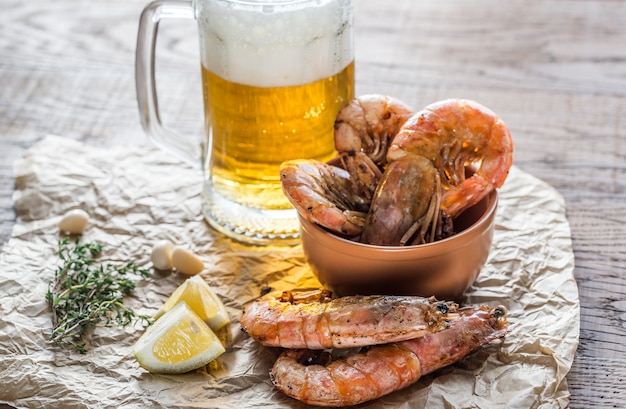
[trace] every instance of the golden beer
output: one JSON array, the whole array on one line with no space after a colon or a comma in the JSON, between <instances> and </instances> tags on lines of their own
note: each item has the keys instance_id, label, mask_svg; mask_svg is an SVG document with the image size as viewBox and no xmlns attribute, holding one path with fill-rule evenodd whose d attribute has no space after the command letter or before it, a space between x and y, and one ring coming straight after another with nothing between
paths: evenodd
<instances>
[{"instance_id":1,"label":"golden beer","mask_svg":"<svg viewBox=\"0 0 626 409\"><path fill-rule=\"evenodd\" d=\"M337 113L354 95L353 9L351 0L195 0L194 15L198 22L200 38L200 57L203 86L206 139L203 161L204 170L203 213L211 226L230 237L249 243L267 244L272 243L297 244L299 233L297 213L282 191L279 172L280 164L286 160L304 158L326 161L334 156L334 123Z\"/></svg>"},{"instance_id":2,"label":"golden beer","mask_svg":"<svg viewBox=\"0 0 626 409\"><path fill-rule=\"evenodd\" d=\"M287 159L308 158L326 161L335 155L333 136L335 119L338 112L354 95L354 61L342 70L334 75L307 84L277 87L261 87L241 84L225 80L202 66L202 72L206 129L210 131L211 160L209 164L211 181L214 190L224 197L247 207L265 209L288 209L292 206L283 194L279 178L279 165Z\"/></svg>"}]
</instances>

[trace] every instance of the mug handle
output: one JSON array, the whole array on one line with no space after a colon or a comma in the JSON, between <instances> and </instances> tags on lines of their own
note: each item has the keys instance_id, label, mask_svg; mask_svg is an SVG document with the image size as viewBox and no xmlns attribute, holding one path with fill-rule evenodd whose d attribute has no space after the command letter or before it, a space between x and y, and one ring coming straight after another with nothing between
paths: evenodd
<instances>
[{"instance_id":1,"label":"mug handle","mask_svg":"<svg viewBox=\"0 0 626 409\"><path fill-rule=\"evenodd\" d=\"M189 0L155 0L145 6L141 14L138 31L135 67L135 74L137 98L142 126L149 138L155 145L196 168L201 167L201 146L193 143L190 138L186 138L162 123L160 117L155 81L155 46L159 23L162 19L179 18L194 18L193 2Z\"/></svg>"}]
</instances>

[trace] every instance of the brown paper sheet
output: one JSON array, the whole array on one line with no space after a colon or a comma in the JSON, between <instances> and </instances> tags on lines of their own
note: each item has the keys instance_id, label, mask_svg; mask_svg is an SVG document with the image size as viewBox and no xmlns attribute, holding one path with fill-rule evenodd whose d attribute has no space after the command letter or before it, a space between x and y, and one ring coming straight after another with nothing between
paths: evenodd
<instances>
[{"instance_id":1,"label":"brown paper sheet","mask_svg":"<svg viewBox=\"0 0 626 409\"><path fill-rule=\"evenodd\" d=\"M240 331L238 321L242 304L254 298L264 284L280 289L318 286L303 257L301 247L251 247L232 242L213 232L202 219L200 208L201 174L156 149L98 149L52 135L31 148L15 165L16 180L15 207L19 219L0 257L0 402L21 408L253 408L300 408L307 407L274 390L267 373L279 351L259 346ZM565 379L579 342L579 306L577 285L573 277L574 260L563 198L550 186L514 167L501 192L491 255L474 286L468 291L466 303L504 304L510 310L509 320L520 326L503 341L496 341L456 364L427 376L408 388L359 407L416 408L566 408L570 398ZM233 321L227 332L227 351L209 369L181 375L153 375L140 368L130 350L143 331L140 325L123 329L97 328L89 339L87 355L45 345L50 332L50 311L44 298L58 262L55 252L59 234L57 226L62 214L73 208L83 208L92 217L82 241L97 241L104 245L103 259L118 261L131 260L148 268L150 248L157 240L168 239L199 254L207 266L202 275L223 300ZM150 279L141 281L126 303L140 313L153 314L185 277L175 273L155 273Z\"/></svg>"}]
</instances>

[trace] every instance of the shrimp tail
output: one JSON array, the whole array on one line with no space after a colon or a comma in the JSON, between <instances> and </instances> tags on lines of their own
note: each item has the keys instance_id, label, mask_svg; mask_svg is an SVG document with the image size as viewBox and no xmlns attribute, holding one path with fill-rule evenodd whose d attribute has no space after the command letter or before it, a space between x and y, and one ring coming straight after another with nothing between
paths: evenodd
<instances>
[{"instance_id":1,"label":"shrimp tail","mask_svg":"<svg viewBox=\"0 0 626 409\"><path fill-rule=\"evenodd\" d=\"M494 190L494 186L486 180L478 175L475 175L463 181L456 189L448 190L443 194L441 206L445 211L447 215L454 218L459 215L465 210L475 205L487 195Z\"/></svg>"}]
</instances>

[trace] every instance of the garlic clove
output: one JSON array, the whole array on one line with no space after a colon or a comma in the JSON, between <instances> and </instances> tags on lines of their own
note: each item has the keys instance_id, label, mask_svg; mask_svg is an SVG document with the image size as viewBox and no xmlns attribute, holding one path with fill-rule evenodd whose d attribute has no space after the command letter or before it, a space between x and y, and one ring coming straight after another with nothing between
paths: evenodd
<instances>
[{"instance_id":1,"label":"garlic clove","mask_svg":"<svg viewBox=\"0 0 626 409\"><path fill-rule=\"evenodd\" d=\"M59 229L62 233L71 234L82 234L86 228L89 221L89 215L84 211L80 209L74 209L67 212L62 218L58 225Z\"/></svg>"},{"instance_id":2,"label":"garlic clove","mask_svg":"<svg viewBox=\"0 0 626 409\"><path fill-rule=\"evenodd\" d=\"M153 264L154 268L161 270L169 270L173 268L172 255L174 244L168 240L162 240L154 244L152 249L150 259Z\"/></svg>"},{"instance_id":3,"label":"garlic clove","mask_svg":"<svg viewBox=\"0 0 626 409\"><path fill-rule=\"evenodd\" d=\"M204 268L204 263L200 258L190 251L180 247L176 246L172 252L172 262L177 271L186 275L194 275L200 273Z\"/></svg>"}]
</instances>

